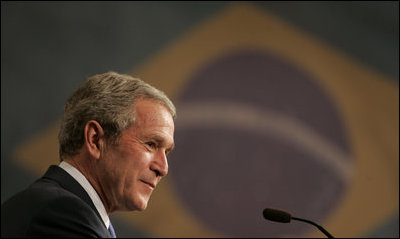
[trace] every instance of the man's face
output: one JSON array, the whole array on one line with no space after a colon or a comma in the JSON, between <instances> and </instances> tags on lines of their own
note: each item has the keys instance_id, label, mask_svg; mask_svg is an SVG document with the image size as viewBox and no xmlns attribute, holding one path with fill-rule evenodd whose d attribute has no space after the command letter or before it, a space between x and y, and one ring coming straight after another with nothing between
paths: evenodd
<instances>
[{"instance_id":1,"label":"man's face","mask_svg":"<svg viewBox=\"0 0 400 239\"><path fill-rule=\"evenodd\" d=\"M141 211L145 209L151 194L164 175L168 174L168 167L167 156L174 146L174 123L170 112L162 105L154 101L143 99L136 100L136 123L124 131L117 145L108 145L101 160L103 176L101 174L102 189L107 198L107 204L111 207L109 211L122 210L137 210Z\"/></svg>"}]
</instances>

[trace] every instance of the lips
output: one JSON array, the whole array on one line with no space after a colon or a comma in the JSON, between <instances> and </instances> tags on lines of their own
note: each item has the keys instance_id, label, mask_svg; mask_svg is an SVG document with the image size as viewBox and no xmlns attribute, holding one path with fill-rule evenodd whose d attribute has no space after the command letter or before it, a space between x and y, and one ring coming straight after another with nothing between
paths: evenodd
<instances>
[{"instance_id":1,"label":"lips","mask_svg":"<svg viewBox=\"0 0 400 239\"><path fill-rule=\"evenodd\" d=\"M141 180L139 180L148 185L153 189L155 188L155 184L152 183L147 181Z\"/></svg>"}]
</instances>

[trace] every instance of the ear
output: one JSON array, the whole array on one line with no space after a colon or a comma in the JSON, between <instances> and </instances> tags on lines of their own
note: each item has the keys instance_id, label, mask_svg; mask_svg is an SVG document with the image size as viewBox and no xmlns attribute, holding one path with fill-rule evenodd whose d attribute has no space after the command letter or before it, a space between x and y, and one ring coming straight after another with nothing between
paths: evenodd
<instances>
[{"instance_id":1,"label":"ear","mask_svg":"<svg viewBox=\"0 0 400 239\"><path fill-rule=\"evenodd\" d=\"M96 159L100 158L101 153L104 146L104 131L101 126L97 121L91 120L86 123L84 130L85 141L84 144L87 151L92 157Z\"/></svg>"}]
</instances>

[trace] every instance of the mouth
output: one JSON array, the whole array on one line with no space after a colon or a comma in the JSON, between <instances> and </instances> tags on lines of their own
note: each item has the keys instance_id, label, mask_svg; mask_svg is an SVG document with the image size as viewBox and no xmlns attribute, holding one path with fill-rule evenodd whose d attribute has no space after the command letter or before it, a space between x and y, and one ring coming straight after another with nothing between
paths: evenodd
<instances>
[{"instance_id":1,"label":"mouth","mask_svg":"<svg viewBox=\"0 0 400 239\"><path fill-rule=\"evenodd\" d=\"M142 180L139 180L142 182L147 185L152 189L156 188L155 187L155 183L154 185L153 183Z\"/></svg>"}]
</instances>

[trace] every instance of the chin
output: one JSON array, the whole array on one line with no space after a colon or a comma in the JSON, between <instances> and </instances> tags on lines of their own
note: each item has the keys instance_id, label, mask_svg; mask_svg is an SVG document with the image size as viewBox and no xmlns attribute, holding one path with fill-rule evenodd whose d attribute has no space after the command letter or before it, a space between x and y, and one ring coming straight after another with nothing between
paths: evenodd
<instances>
[{"instance_id":1,"label":"chin","mask_svg":"<svg viewBox=\"0 0 400 239\"><path fill-rule=\"evenodd\" d=\"M144 211L147 207L148 203L148 200L143 198L136 198L136 201L135 199L131 202L133 203L130 208L132 210L140 211Z\"/></svg>"},{"instance_id":2,"label":"chin","mask_svg":"<svg viewBox=\"0 0 400 239\"><path fill-rule=\"evenodd\" d=\"M142 203L142 204L136 206L136 210L139 211L144 211L147 207L147 201L146 203Z\"/></svg>"}]
</instances>

